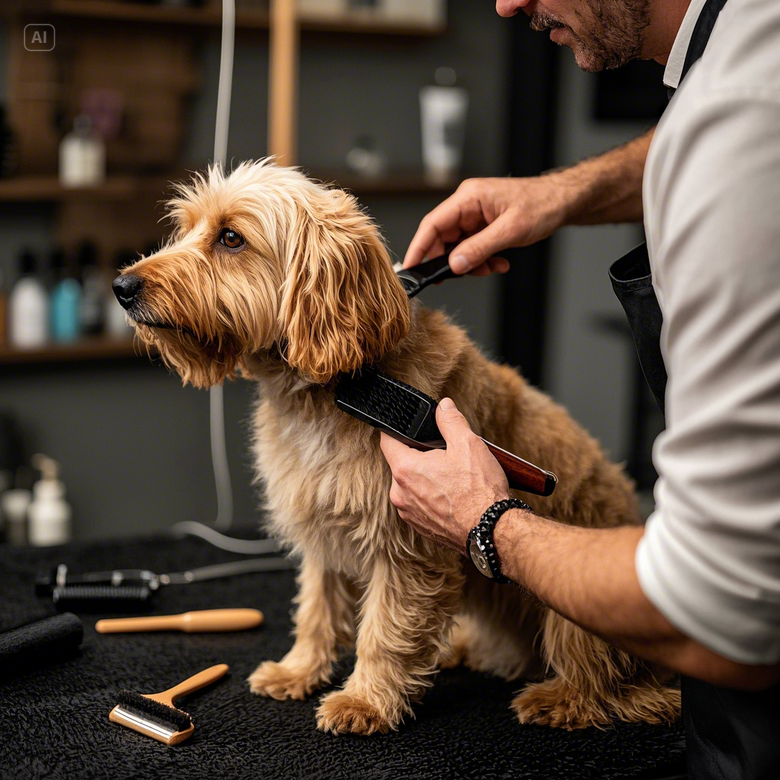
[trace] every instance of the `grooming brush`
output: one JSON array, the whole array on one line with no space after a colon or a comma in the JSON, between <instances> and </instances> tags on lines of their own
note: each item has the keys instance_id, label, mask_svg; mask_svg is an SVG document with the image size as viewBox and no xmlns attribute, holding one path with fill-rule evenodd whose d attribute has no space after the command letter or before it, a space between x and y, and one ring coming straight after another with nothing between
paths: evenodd
<instances>
[{"instance_id":1,"label":"grooming brush","mask_svg":"<svg viewBox=\"0 0 780 780\"><path fill-rule=\"evenodd\" d=\"M410 268L397 271L397 275L403 286L409 299L414 297L428 286L457 276L449 266L450 251L437 258Z\"/></svg>"},{"instance_id":2,"label":"grooming brush","mask_svg":"<svg viewBox=\"0 0 780 780\"><path fill-rule=\"evenodd\" d=\"M121 689L117 696L118 702L109 714L109 720L120 724L168 745L176 745L190 737L194 729L194 725L189 714L175 707L175 701L220 679L229 669L227 664L219 664L202 671L166 691L153 694L141 694Z\"/></svg>"},{"instance_id":3,"label":"grooming brush","mask_svg":"<svg viewBox=\"0 0 780 780\"><path fill-rule=\"evenodd\" d=\"M365 365L355 376L342 376L336 388L336 404L339 409L385 432L409 446L422 451L445 448L446 444L435 422L437 402L419 390ZM553 492L557 483L557 476L482 439L504 470L511 488L547 497Z\"/></svg>"},{"instance_id":4,"label":"grooming brush","mask_svg":"<svg viewBox=\"0 0 780 780\"><path fill-rule=\"evenodd\" d=\"M146 632L176 630L188 633L241 631L257 627L264 621L263 613L255 609L214 609L187 612L175 615L105 619L97 621L95 628L98 633Z\"/></svg>"}]
</instances>

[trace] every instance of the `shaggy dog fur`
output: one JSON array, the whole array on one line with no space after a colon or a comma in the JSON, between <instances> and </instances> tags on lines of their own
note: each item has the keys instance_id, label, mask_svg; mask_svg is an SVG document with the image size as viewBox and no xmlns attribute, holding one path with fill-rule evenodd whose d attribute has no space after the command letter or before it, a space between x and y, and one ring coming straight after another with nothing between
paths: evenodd
<instances>
[{"instance_id":1,"label":"shaggy dog fur","mask_svg":"<svg viewBox=\"0 0 780 780\"><path fill-rule=\"evenodd\" d=\"M216 167L180 188L168 207L176 229L161 250L123 270L143 280L143 287L127 311L142 342L156 349L184 381L203 388L240 374L257 380L260 390L253 426L257 475L265 489L270 532L301 558L293 648L280 662L263 662L248 679L252 692L277 699L302 698L329 683L341 649L355 646L357 661L343 687L323 695L316 715L319 729L364 734L396 729L442 666L464 662L473 669L528 681L511 704L520 722L574 729L618 720L657 723L678 717L679 693L663 684L652 668L563 619L517 588L490 584L457 554L419 535L398 517L388 497L392 476L379 448L379 432L335 408L333 386L340 372L353 372L366 362L434 397L452 396L476 433L558 474L560 484L550 498L522 495L540 513L578 526L603 527L639 522L634 495L619 467L608 462L596 443L554 402L530 386L511 368L490 362L446 315L407 301L377 230L350 194L315 183L298 172L265 161L241 164L228 176ZM221 240L229 228L246 242L232 249Z\"/></svg>"}]
</instances>

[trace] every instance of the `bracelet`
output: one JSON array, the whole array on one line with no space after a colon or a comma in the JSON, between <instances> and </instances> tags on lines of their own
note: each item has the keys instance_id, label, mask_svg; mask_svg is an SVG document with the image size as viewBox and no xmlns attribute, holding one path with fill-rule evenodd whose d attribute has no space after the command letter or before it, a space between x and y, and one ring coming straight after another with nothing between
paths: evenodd
<instances>
[{"instance_id":1,"label":"bracelet","mask_svg":"<svg viewBox=\"0 0 780 780\"><path fill-rule=\"evenodd\" d=\"M503 514L508 510L514 508L521 509L533 512L532 508L520 499L510 498L495 502L484 512L476 526L470 532L467 543L467 555L472 561L480 573L498 583L505 584L511 582L502 572L498 558L493 537L496 524Z\"/></svg>"}]
</instances>

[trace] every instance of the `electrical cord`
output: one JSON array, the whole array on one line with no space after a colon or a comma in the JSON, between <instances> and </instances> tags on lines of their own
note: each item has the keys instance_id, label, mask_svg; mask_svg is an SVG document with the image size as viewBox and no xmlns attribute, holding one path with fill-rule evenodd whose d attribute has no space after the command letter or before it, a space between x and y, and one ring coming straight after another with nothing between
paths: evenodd
<instances>
[{"instance_id":1,"label":"electrical cord","mask_svg":"<svg viewBox=\"0 0 780 780\"><path fill-rule=\"evenodd\" d=\"M217 548L239 554L259 555L278 552L279 548L275 541L270 539L254 540L235 539L219 532L231 529L233 522L233 492L227 456L224 411L224 387L220 384L210 388L210 431L211 453L217 496L217 516L215 523L216 530L202 523L187 521L176 523L170 530L176 535L191 535L199 537ZM235 0L223 0L221 46L213 161L215 165L226 167L234 55L235 29Z\"/></svg>"}]
</instances>

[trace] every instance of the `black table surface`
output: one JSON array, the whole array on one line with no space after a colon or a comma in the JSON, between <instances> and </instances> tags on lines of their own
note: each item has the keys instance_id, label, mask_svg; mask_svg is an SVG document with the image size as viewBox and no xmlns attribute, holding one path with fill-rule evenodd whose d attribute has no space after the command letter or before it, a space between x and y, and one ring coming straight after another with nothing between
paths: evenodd
<instances>
[{"instance_id":1,"label":"black table surface","mask_svg":"<svg viewBox=\"0 0 780 780\"><path fill-rule=\"evenodd\" d=\"M86 633L78 655L52 659L47 666L0 677L0 776L1 780L108 778L243 778L368 780L482 778L585 779L680 777L684 771L684 735L679 723L671 727L621 724L602 730L594 728L572 732L518 724L508 706L519 685L463 669L443 671L414 714L397 732L369 737L324 735L315 728L316 695L305 701L280 702L251 695L245 680L261 660L280 659L292 644L290 612L296 588L292 571L254 574L161 589L149 614L171 614L197 609L251 607L264 611L265 624L252 631L217 634L158 633L103 635L94 632L94 622L105 615L79 613ZM43 549L0 547L0 631L53 613L52 606L34 595L33 580L35 573L65 562L73 572L123 568L146 568L161 573L243 558L217 550L201 540L162 536ZM220 682L182 701L180 707L191 714L196 728L189 741L171 748L107 720L121 687L146 694L163 690L217 662L230 664L230 672ZM344 658L333 683L338 685L349 672L353 659Z\"/></svg>"}]
</instances>

